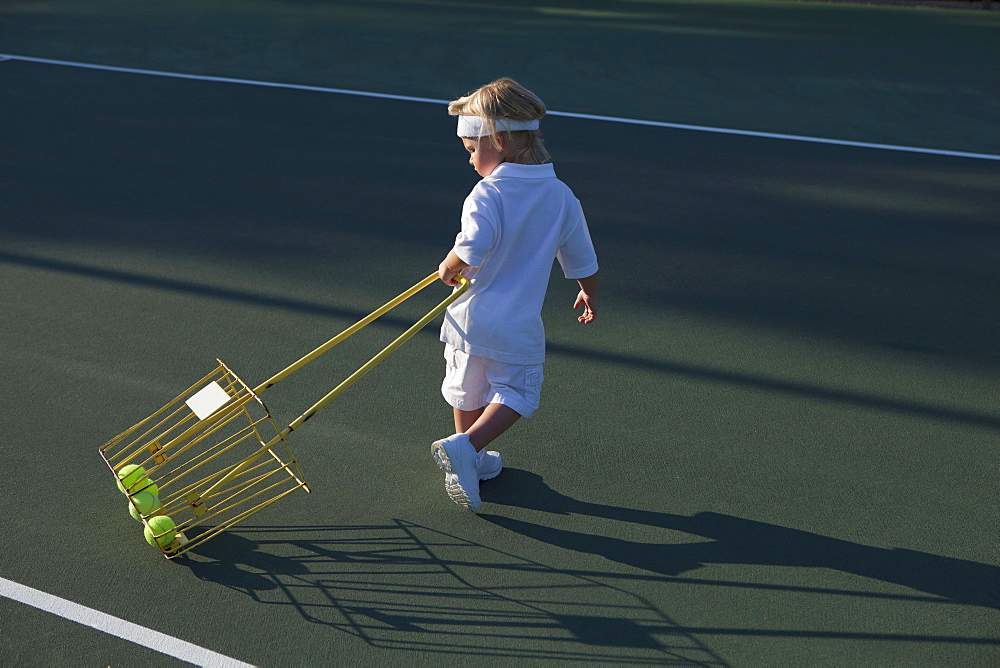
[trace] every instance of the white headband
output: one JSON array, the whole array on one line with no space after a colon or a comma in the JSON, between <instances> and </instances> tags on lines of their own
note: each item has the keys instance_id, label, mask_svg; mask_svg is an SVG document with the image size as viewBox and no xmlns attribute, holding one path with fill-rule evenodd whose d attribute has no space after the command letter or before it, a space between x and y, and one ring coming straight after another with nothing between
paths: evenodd
<instances>
[{"instance_id":1,"label":"white headband","mask_svg":"<svg viewBox=\"0 0 1000 668\"><path fill-rule=\"evenodd\" d=\"M460 115L458 119L457 136L462 137L482 137L490 134L484 118L473 116ZM495 121L496 132L512 131L539 130L539 120L521 121L500 118Z\"/></svg>"}]
</instances>

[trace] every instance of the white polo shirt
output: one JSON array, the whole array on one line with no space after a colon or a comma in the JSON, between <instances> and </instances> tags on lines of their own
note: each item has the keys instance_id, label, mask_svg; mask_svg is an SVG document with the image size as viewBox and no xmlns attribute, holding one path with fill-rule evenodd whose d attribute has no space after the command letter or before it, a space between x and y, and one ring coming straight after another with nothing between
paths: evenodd
<instances>
[{"instance_id":1,"label":"white polo shirt","mask_svg":"<svg viewBox=\"0 0 1000 668\"><path fill-rule=\"evenodd\" d=\"M457 256L471 266L462 273L471 280L470 290L447 309L441 332L441 340L470 354L514 364L542 364L545 356L545 338L541 312L553 260L557 258L567 279L580 279L598 272L597 259L580 203L569 188L557 178L552 164L526 165L503 163L476 185L464 203L460 232L453 249Z\"/></svg>"}]
</instances>

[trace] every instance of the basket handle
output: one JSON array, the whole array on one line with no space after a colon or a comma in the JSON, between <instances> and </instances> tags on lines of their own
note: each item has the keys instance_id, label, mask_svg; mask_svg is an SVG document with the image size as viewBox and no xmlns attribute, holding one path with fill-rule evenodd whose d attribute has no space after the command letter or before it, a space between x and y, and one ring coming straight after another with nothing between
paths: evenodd
<instances>
[{"instance_id":1,"label":"basket handle","mask_svg":"<svg viewBox=\"0 0 1000 668\"><path fill-rule=\"evenodd\" d=\"M312 417L440 314L452 303L468 290L470 285L468 279L458 276L459 286L445 299L396 339L291 423L283 430L201 494L200 499L209 498L231 480L253 464L257 460ZM392 308L437 280L438 274L434 273L354 325L332 339L270 379L254 391L256 393L268 388L314 359Z\"/></svg>"},{"instance_id":2,"label":"basket handle","mask_svg":"<svg viewBox=\"0 0 1000 668\"><path fill-rule=\"evenodd\" d=\"M465 277L457 276L459 286L447 297L396 339L357 370L290 424L287 429L288 433L295 430L368 372L440 314L450 305L469 289L469 281ZM436 273L430 278L437 279Z\"/></svg>"},{"instance_id":3,"label":"basket handle","mask_svg":"<svg viewBox=\"0 0 1000 668\"><path fill-rule=\"evenodd\" d=\"M253 390L256 395L273 386L310 362L317 358L400 304L430 285L438 279L438 273L435 272L388 302L346 329L314 350L265 381ZM458 277L460 281L465 283L452 296L452 301L468 288L467 281L462 277Z\"/></svg>"}]
</instances>

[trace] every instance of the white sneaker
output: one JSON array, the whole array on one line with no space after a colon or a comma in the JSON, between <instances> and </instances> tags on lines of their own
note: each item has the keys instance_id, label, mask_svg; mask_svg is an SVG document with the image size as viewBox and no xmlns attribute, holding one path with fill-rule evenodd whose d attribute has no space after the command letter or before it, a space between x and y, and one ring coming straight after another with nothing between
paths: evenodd
<instances>
[{"instance_id":1,"label":"white sneaker","mask_svg":"<svg viewBox=\"0 0 1000 668\"><path fill-rule=\"evenodd\" d=\"M499 452L482 450L479 454L478 467L479 478L481 481L489 480L497 477L502 472L502 458Z\"/></svg>"},{"instance_id":2,"label":"white sneaker","mask_svg":"<svg viewBox=\"0 0 1000 668\"><path fill-rule=\"evenodd\" d=\"M431 453L437 464L445 473L445 489L451 499L459 505L473 512L478 512L481 505L479 486L478 455L466 434L456 434L435 442L431 446Z\"/></svg>"}]
</instances>

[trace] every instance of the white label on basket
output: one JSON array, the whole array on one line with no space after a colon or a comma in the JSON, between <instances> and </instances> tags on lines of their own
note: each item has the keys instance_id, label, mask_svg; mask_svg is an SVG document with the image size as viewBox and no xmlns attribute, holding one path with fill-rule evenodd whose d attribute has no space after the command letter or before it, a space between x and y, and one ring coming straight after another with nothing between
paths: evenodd
<instances>
[{"instance_id":1,"label":"white label on basket","mask_svg":"<svg viewBox=\"0 0 1000 668\"><path fill-rule=\"evenodd\" d=\"M231 398L219 384L214 381L208 385L191 397L186 403L201 421L206 418L228 402Z\"/></svg>"}]
</instances>

